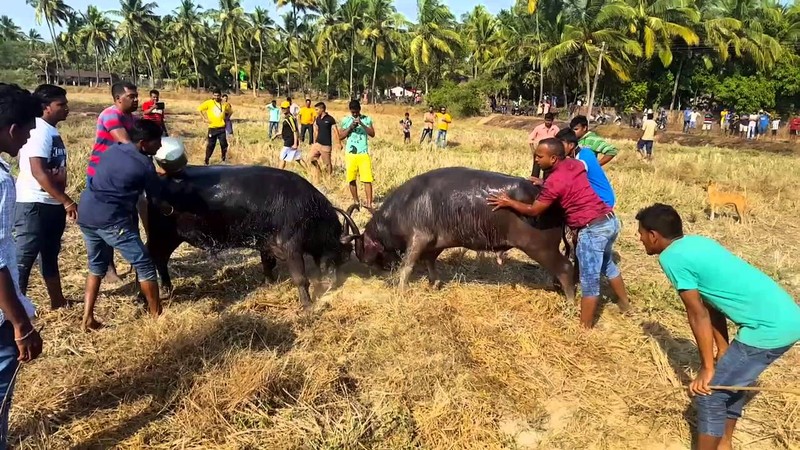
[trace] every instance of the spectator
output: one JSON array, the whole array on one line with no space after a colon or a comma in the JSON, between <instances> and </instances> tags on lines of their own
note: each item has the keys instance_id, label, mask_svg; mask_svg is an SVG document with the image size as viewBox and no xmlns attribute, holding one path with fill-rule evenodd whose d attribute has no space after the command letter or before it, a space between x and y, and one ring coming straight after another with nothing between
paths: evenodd
<instances>
[{"instance_id":1,"label":"spectator","mask_svg":"<svg viewBox=\"0 0 800 450\"><path fill-rule=\"evenodd\" d=\"M769 113L763 110L761 110L759 114L758 132L759 138L765 137L767 134L770 127L771 117Z\"/></svg>"},{"instance_id":2,"label":"spectator","mask_svg":"<svg viewBox=\"0 0 800 450\"><path fill-rule=\"evenodd\" d=\"M312 146L311 162L312 166L317 167L317 161L321 156L324 166L321 170L330 176L333 171L332 153L334 137L338 143L341 151L341 144L338 138L338 133L335 127L337 122L334 117L327 113L326 104L322 102L318 102L315 106L316 110L316 117L314 125L314 140L316 147Z\"/></svg>"},{"instance_id":3,"label":"spectator","mask_svg":"<svg viewBox=\"0 0 800 450\"><path fill-rule=\"evenodd\" d=\"M570 128L573 129L580 140L579 145L584 148L588 148L600 157L600 162L601 166L607 164L617 155L618 151L616 147L606 141L595 133L588 130L588 119L584 116L580 115L573 118L570 123Z\"/></svg>"},{"instance_id":4,"label":"spectator","mask_svg":"<svg viewBox=\"0 0 800 450\"><path fill-rule=\"evenodd\" d=\"M424 129L423 127L420 143L421 145L425 140L427 136L427 142L430 143L432 138L433 127L435 123L436 117L433 106L431 106L428 111L424 115Z\"/></svg>"},{"instance_id":5,"label":"spectator","mask_svg":"<svg viewBox=\"0 0 800 450\"><path fill-rule=\"evenodd\" d=\"M403 133L404 139L404 144L411 144L411 130L412 122L410 119L409 114L410 113L406 112L403 119L400 120L400 127Z\"/></svg>"},{"instance_id":6,"label":"spectator","mask_svg":"<svg viewBox=\"0 0 800 450\"><path fill-rule=\"evenodd\" d=\"M222 98L223 105L226 111L224 119L226 136L229 142L233 140L233 126L231 118L232 112L232 108L230 104L228 95L226 93ZM223 156L223 162L226 160Z\"/></svg>"},{"instance_id":7,"label":"spectator","mask_svg":"<svg viewBox=\"0 0 800 450\"><path fill-rule=\"evenodd\" d=\"M280 156L279 169L285 169L287 162L296 162L303 167L305 166L299 146L299 129L297 120L291 113L291 105L288 100L281 103L282 112L284 113L284 118L282 123L281 136L283 140L283 147ZM275 138L279 137L276 134Z\"/></svg>"},{"instance_id":8,"label":"spectator","mask_svg":"<svg viewBox=\"0 0 800 450\"><path fill-rule=\"evenodd\" d=\"M154 89L149 92L150 99L142 104L143 118L158 123L162 128L162 136L168 136L168 132L165 123L165 116L164 103L160 101L160 92Z\"/></svg>"},{"instance_id":9,"label":"spectator","mask_svg":"<svg viewBox=\"0 0 800 450\"><path fill-rule=\"evenodd\" d=\"M702 130L705 134L710 135L712 129L713 123L713 116L711 112L707 110L704 111L703 120L703 125Z\"/></svg>"},{"instance_id":10,"label":"spectator","mask_svg":"<svg viewBox=\"0 0 800 450\"><path fill-rule=\"evenodd\" d=\"M649 113L646 120L643 122L642 129L642 135L641 135L637 145L637 149L645 159L650 160L652 159L653 146L657 125L653 118L653 114Z\"/></svg>"},{"instance_id":11,"label":"spectator","mask_svg":"<svg viewBox=\"0 0 800 450\"><path fill-rule=\"evenodd\" d=\"M452 118L450 114L446 112L446 107L442 106L439 113L436 113L437 126L438 130L437 141L437 147L442 148L446 148L447 144L447 135L449 127L452 122Z\"/></svg>"},{"instance_id":12,"label":"spectator","mask_svg":"<svg viewBox=\"0 0 800 450\"><path fill-rule=\"evenodd\" d=\"M688 133L690 129L690 125L691 121L692 111L691 107L687 105L686 109L683 112L684 124L683 131L684 133Z\"/></svg>"},{"instance_id":13,"label":"spectator","mask_svg":"<svg viewBox=\"0 0 800 450\"><path fill-rule=\"evenodd\" d=\"M797 139L798 134L800 134L800 116L796 116L791 119L790 124L790 139L794 141L795 140Z\"/></svg>"},{"instance_id":14,"label":"spectator","mask_svg":"<svg viewBox=\"0 0 800 450\"><path fill-rule=\"evenodd\" d=\"M279 128L279 124L281 120L281 109L277 106L277 102L274 98L271 103L267 107L269 114L269 123L268 136L271 141L274 136L278 134Z\"/></svg>"},{"instance_id":15,"label":"spectator","mask_svg":"<svg viewBox=\"0 0 800 450\"><path fill-rule=\"evenodd\" d=\"M546 113L543 124L540 124L534 128L528 137L528 142L532 153L533 153L541 140L554 137L559 131L558 127L553 124L554 117L554 113ZM531 176L538 178L544 178L540 168L538 166L534 160Z\"/></svg>"},{"instance_id":16,"label":"spectator","mask_svg":"<svg viewBox=\"0 0 800 450\"><path fill-rule=\"evenodd\" d=\"M316 118L316 110L311 105L311 99L305 99L305 106L300 108L298 116L301 128L300 131L300 142L305 142L307 133L308 135L308 142L310 146L314 141L314 122Z\"/></svg>"},{"instance_id":17,"label":"spectator","mask_svg":"<svg viewBox=\"0 0 800 450\"><path fill-rule=\"evenodd\" d=\"M750 114L749 119L747 133L747 138L752 140L757 138L758 134L758 126L759 114Z\"/></svg>"},{"instance_id":18,"label":"spectator","mask_svg":"<svg viewBox=\"0 0 800 450\"><path fill-rule=\"evenodd\" d=\"M38 357L42 350L42 340L31 321L35 314L35 308L32 302L20 292L19 286L16 251L12 232L14 212L16 200L15 195L14 180L10 172L10 167L0 159L0 325L0 388L0 397L6 399L0 412L0 448L7 448L7 441L9 414L15 385L14 381L19 363L26 363ZM20 149L29 138L30 133L36 125L35 118L42 114L42 104L28 92L14 85L0 83L0 150L12 157L16 157Z\"/></svg>"},{"instance_id":19,"label":"spectator","mask_svg":"<svg viewBox=\"0 0 800 450\"><path fill-rule=\"evenodd\" d=\"M781 120L779 116L775 116L772 121L772 127L771 132L772 130L772 139L775 140L777 139L777 135L780 128L780 124Z\"/></svg>"},{"instance_id":20,"label":"spectator","mask_svg":"<svg viewBox=\"0 0 800 450\"><path fill-rule=\"evenodd\" d=\"M291 97L287 97L287 101L289 101L290 105L290 106L289 110L291 115L296 119L298 119L298 114L299 116L300 108L298 104L297 106L297 103L293 101Z\"/></svg>"},{"instance_id":21,"label":"spectator","mask_svg":"<svg viewBox=\"0 0 800 450\"><path fill-rule=\"evenodd\" d=\"M223 102L223 98L220 89L215 89L212 94L212 98L202 103L198 108L199 113L206 124L208 128L206 150L204 163L208 166L218 141L220 145L222 162L226 161L228 146L226 127L226 120L230 117L231 111L231 106L227 102Z\"/></svg>"},{"instance_id":22,"label":"spectator","mask_svg":"<svg viewBox=\"0 0 800 450\"><path fill-rule=\"evenodd\" d=\"M690 117L690 122L689 126L690 130L695 130L697 127L697 122L700 117L700 113L695 109L693 107Z\"/></svg>"},{"instance_id":23,"label":"spectator","mask_svg":"<svg viewBox=\"0 0 800 450\"><path fill-rule=\"evenodd\" d=\"M371 211L373 207L373 192L372 185L374 181L368 145L368 137L376 137L372 119L366 115L362 115L360 103L356 100L352 100L349 104L351 114L342 119L339 132L340 139L346 139L346 152L345 156L346 172L346 180L349 185L351 195L355 204L360 204L356 183L357 177L363 183L365 192L365 201L364 206Z\"/></svg>"},{"instance_id":24,"label":"spectator","mask_svg":"<svg viewBox=\"0 0 800 450\"><path fill-rule=\"evenodd\" d=\"M40 271L50 299L50 308L55 309L68 305L63 295L58 260L67 217L72 221L77 220L77 204L65 192L67 185L67 155L65 146L56 126L67 118L69 110L66 90L57 86L43 83L34 92L34 96L43 104L43 116L36 119L36 128L32 130L29 141L19 150L19 175L16 183L17 201L15 219L15 232L20 291L26 295L31 268L38 257L40 261Z\"/></svg>"}]
</instances>

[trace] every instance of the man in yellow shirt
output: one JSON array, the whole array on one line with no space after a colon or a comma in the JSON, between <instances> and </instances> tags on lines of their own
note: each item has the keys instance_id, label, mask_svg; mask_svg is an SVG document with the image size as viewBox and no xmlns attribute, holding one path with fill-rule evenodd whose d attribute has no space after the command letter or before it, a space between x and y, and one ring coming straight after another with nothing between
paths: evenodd
<instances>
[{"instance_id":1,"label":"man in yellow shirt","mask_svg":"<svg viewBox=\"0 0 800 450\"><path fill-rule=\"evenodd\" d=\"M301 107L298 115L301 127L300 136L300 141L304 143L307 132L309 136L308 142L310 146L314 141L313 130L314 122L316 118L316 110L311 105L311 99L305 99L305 106Z\"/></svg>"},{"instance_id":2,"label":"man in yellow shirt","mask_svg":"<svg viewBox=\"0 0 800 450\"><path fill-rule=\"evenodd\" d=\"M653 112L648 112L642 126L642 134L637 144L637 149L644 158L648 160L652 159L653 144L657 127L655 120L653 120Z\"/></svg>"},{"instance_id":3,"label":"man in yellow shirt","mask_svg":"<svg viewBox=\"0 0 800 450\"><path fill-rule=\"evenodd\" d=\"M198 108L203 121L207 123L208 129L206 150L205 157L205 165L208 165L212 155L216 146L216 142L219 141L221 150L221 158L222 162L226 161L228 147L228 143L226 133L226 118L231 117L232 109L229 103L222 102L222 95L220 89L213 90L212 98L202 103Z\"/></svg>"},{"instance_id":4,"label":"man in yellow shirt","mask_svg":"<svg viewBox=\"0 0 800 450\"><path fill-rule=\"evenodd\" d=\"M438 148L446 148L447 142L447 133L450 123L452 123L452 119L451 115L446 112L446 107L440 107L440 112L436 113L437 126L438 130L437 141L436 140Z\"/></svg>"}]
</instances>

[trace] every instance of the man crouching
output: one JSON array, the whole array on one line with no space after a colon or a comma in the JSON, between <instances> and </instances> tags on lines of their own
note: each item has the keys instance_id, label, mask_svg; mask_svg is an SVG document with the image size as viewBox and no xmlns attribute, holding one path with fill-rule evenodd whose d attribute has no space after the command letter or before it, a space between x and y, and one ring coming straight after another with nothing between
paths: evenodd
<instances>
[{"instance_id":1,"label":"man crouching","mask_svg":"<svg viewBox=\"0 0 800 450\"><path fill-rule=\"evenodd\" d=\"M162 129L157 123L143 119L136 121L130 132L131 143L115 144L108 149L95 168L95 175L88 180L86 188L81 195L78 212L78 220L87 248L89 273L85 289L85 307L83 321L83 331L101 328L102 324L94 318L93 312L101 282L112 260L114 248L134 267L151 315L156 318L161 312L161 307L155 267L139 234L136 223L130 218L135 216L138 199L143 192L150 198L157 199L160 182L149 156L155 155L161 144Z\"/></svg>"}]
</instances>

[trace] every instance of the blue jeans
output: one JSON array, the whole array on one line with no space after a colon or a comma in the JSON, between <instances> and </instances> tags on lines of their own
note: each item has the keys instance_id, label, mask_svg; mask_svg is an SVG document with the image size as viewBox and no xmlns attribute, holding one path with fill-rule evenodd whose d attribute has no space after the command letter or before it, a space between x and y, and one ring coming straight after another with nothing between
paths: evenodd
<instances>
[{"instance_id":1,"label":"blue jeans","mask_svg":"<svg viewBox=\"0 0 800 450\"><path fill-rule=\"evenodd\" d=\"M275 135L277 135L279 128L279 122L269 122L269 124L268 135L270 139Z\"/></svg>"},{"instance_id":2,"label":"blue jeans","mask_svg":"<svg viewBox=\"0 0 800 450\"><path fill-rule=\"evenodd\" d=\"M582 296L587 297L600 296L600 281L601 275L605 275L609 280L620 276L620 272L612 258L612 247L618 236L620 226L617 218L613 216L598 223L587 226L579 231L576 251L579 267L581 290Z\"/></svg>"},{"instance_id":3,"label":"blue jeans","mask_svg":"<svg viewBox=\"0 0 800 450\"><path fill-rule=\"evenodd\" d=\"M447 142L447 131L445 130L439 130L437 136L436 143L437 141L437 146L441 148L446 148Z\"/></svg>"},{"instance_id":4,"label":"blue jeans","mask_svg":"<svg viewBox=\"0 0 800 450\"><path fill-rule=\"evenodd\" d=\"M89 272L94 276L104 277L113 258L113 249L118 250L125 260L131 264L136 271L139 281L157 281L155 266L144 244L139 236L138 229L134 229L130 224L116 226L105 229L97 229L80 226L86 244L87 250Z\"/></svg>"},{"instance_id":5,"label":"blue jeans","mask_svg":"<svg viewBox=\"0 0 800 450\"><path fill-rule=\"evenodd\" d=\"M774 349L762 349L750 346L734 340L716 365L715 373L710 385L737 386L748 386L754 383L760 374L772 363L790 349L792 345ZM740 391L719 391L715 390L709 395L695 397L695 403L697 410L697 428L699 433L716 437L724 437L726 419L737 419L741 417L746 392Z\"/></svg>"},{"instance_id":6,"label":"blue jeans","mask_svg":"<svg viewBox=\"0 0 800 450\"><path fill-rule=\"evenodd\" d=\"M19 355L17 346L14 340L14 330L11 322L5 321L0 328L0 402L8 394L8 399L3 410L0 413L0 450L5 450L7 447L7 442L9 415L14 386L12 384L12 379L19 363L17 359Z\"/></svg>"}]
</instances>

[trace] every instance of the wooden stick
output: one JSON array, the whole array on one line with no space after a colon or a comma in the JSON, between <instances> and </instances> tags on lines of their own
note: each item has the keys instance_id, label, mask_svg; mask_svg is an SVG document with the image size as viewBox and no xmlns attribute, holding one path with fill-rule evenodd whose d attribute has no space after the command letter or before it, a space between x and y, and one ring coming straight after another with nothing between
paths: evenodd
<instances>
[{"instance_id":1,"label":"wooden stick","mask_svg":"<svg viewBox=\"0 0 800 450\"><path fill-rule=\"evenodd\" d=\"M796 395L800 395L800 389L790 389L775 387L746 386L731 386L717 385L713 385L708 387L713 390L747 391L763 392L774 392L792 394Z\"/></svg>"}]
</instances>

